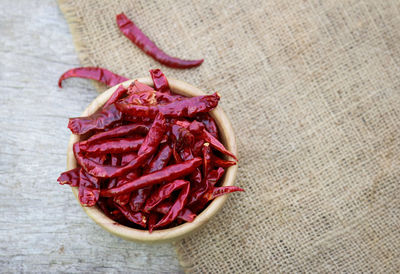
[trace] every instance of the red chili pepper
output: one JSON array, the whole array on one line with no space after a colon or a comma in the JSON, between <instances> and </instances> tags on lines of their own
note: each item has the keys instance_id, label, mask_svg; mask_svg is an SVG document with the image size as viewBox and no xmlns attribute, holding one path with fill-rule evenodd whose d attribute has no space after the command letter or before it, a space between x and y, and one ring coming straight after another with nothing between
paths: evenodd
<instances>
[{"instance_id":1,"label":"red chili pepper","mask_svg":"<svg viewBox=\"0 0 400 274\"><path fill-rule=\"evenodd\" d=\"M128 104L123 102L116 102L115 104L118 109L119 110L127 115L143 117L148 117L152 118L156 116L160 112L166 116L173 117L192 117L199 113L206 112L210 111L218 105L219 97L218 93L214 93L213 95L200 96L182 99L164 105L148 106Z\"/></svg>"},{"instance_id":2,"label":"red chili pepper","mask_svg":"<svg viewBox=\"0 0 400 274\"><path fill-rule=\"evenodd\" d=\"M215 187L213 190L212 195L210 199L210 200L228 193L230 193L238 191L243 191L245 190L241 188L236 186L224 186L222 187Z\"/></svg>"},{"instance_id":3,"label":"red chili pepper","mask_svg":"<svg viewBox=\"0 0 400 274\"><path fill-rule=\"evenodd\" d=\"M111 155L111 166L117 166L121 164L121 158L116 156L117 155ZM111 188L117 186L117 178L111 178L109 181L107 188Z\"/></svg>"},{"instance_id":4,"label":"red chili pepper","mask_svg":"<svg viewBox=\"0 0 400 274\"><path fill-rule=\"evenodd\" d=\"M75 134L81 135L86 133L92 130L103 130L121 120L123 114L116 108L114 104L106 108L101 109L97 111L93 114L87 117L83 117L71 118L69 120L68 128Z\"/></svg>"},{"instance_id":5,"label":"red chili pepper","mask_svg":"<svg viewBox=\"0 0 400 274\"><path fill-rule=\"evenodd\" d=\"M203 171L204 177L207 177L209 172L211 169L212 153L211 149L209 145L209 143L204 143L202 150L203 154Z\"/></svg>"},{"instance_id":6,"label":"red chili pepper","mask_svg":"<svg viewBox=\"0 0 400 274\"><path fill-rule=\"evenodd\" d=\"M132 212L128 207L115 204L115 205L122 213L128 220L145 228L146 226L146 217L140 212Z\"/></svg>"},{"instance_id":7,"label":"red chili pepper","mask_svg":"<svg viewBox=\"0 0 400 274\"><path fill-rule=\"evenodd\" d=\"M188 196L190 191L190 184L187 180L186 183L183 187L177 199L171 208L165 216L155 225L154 224L154 228L163 227L173 222L177 217L184 207L187 201ZM176 182L178 181L173 181Z\"/></svg>"},{"instance_id":8,"label":"red chili pepper","mask_svg":"<svg viewBox=\"0 0 400 274\"><path fill-rule=\"evenodd\" d=\"M220 143L218 139L217 139L207 131L205 130L203 130L204 135L204 139L214 148L222 153L232 157L236 160L238 160L236 156L232 153L227 150L222 143Z\"/></svg>"},{"instance_id":9,"label":"red chili pepper","mask_svg":"<svg viewBox=\"0 0 400 274\"><path fill-rule=\"evenodd\" d=\"M193 159L179 164L171 165L166 167L161 170L154 172L150 174L144 175L135 180L129 182L123 186L111 189L103 190L101 192L101 196L110 197L125 193L151 185L155 185L164 181L171 181L189 174L193 172L194 169L201 165L202 161L201 158L195 158Z\"/></svg>"},{"instance_id":10,"label":"red chili pepper","mask_svg":"<svg viewBox=\"0 0 400 274\"><path fill-rule=\"evenodd\" d=\"M157 222L159 217L158 218L158 214L153 212L153 213L150 214L148 220L147 226L150 234L151 233L152 233L154 226Z\"/></svg>"},{"instance_id":11,"label":"red chili pepper","mask_svg":"<svg viewBox=\"0 0 400 274\"><path fill-rule=\"evenodd\" d=\"M214 186L223 175L225 171L223 168L217 168L219 169L210 171L205 180L200 183L201 184L196 184L194 188L192 188L191 194L188 201L188 206L198 205L193 208L199 209L202 209L204 206L208 201L208 199L206 202L202 202L202 197L214 187ZM195 210L196 213L199 210Z\"/></svg>"},{"instance_id":12,"label":"red chili pepper","mask_svg":"<svg viewBox=\"0 0 400 274\"><path fill-rule=\"evenodd\" d=\"M155 90L151 87L136 80L133 83L132 82L128 88L128 94L142 92L150 91L151 92Z\"/></svg>"},{"instance_id":13,"label":"red chili pepper","mask_svg":"<svg viewBox=\"0 0 400 274\"><path fill-rule=\"evenodd\" d=\"M145 212L149 212L164 200L170 197L173 192L177 190L182 188L190 182L183 180L176 180L162 186L152 193L152 194L146 202L144 209Z\"/></svg>"},{"instance_id":14,"label":"red chili pepper","mask_svg":"<svg viewBox=\"0 0 400 274\"><path fill-rule=\"evenodd\" d=\"M231 161L222 159L215 156L214 155L212 161L214 165L218 167L227 168L231 166L236 165L236 162L235 161Z\"/></svg>"},{"instance_id":15,"label":"red chili pepper","mask_svg":"<svg viewBox=\"0 0 400 274\"><path fill-rule=\"evenodd\" d=\"M172 145L173 146L172 151L172 155L174 159L175 163L179 163L183 162L183 161L179 154L176 143L174 141Z\"/></svg>"},{"instance_id":16,"label":"red chili pepper","mask_svg":"<svg viewBox=\"0 0 400 274\"><path fill-rule=\"evenodd\" d=\"M124 120L125 121L135 123L147 123L145 124L152 122L153 119L148 117L142 117L132 116L124 114L123 118Z\"/></svg>"},{"instance_id":17,"label":"red chili pepper","mask_svg":"<svg viewBox=\"0 0 400 274\"><path fill-rule=\"evenodd\" d=\"M197 139L194 144L194 145L192 149L193 155L197 156L196 157L201 155L202 154L202 150L203 144L206 142L202 139Z\"/></svg>"},{"instance_id":18,"label":"red chili pepper","mask_svg":"<svg viewBox=\"0 0 400 274\"><path fill-rule=\"evenodd\" d=\"M163 137L167 127L166 122L164 117L160 112L156 117L151 128L138 152L138 156L145 155L151 155L155 152Z\"/></svg>"},{"instance_id":19,"label":"red chili pepper","mask_svg":"<svg viewBox=\"0 0 400 274\"><path fill-rule=\"evenodd\" d=\"M155 97L157 101L158 104L166 104L170 103L174 101L181 100L185 98L187 97L185 97L180 95L174 94L169 94L160 92L156 91L158 92L155 92Z\"/></svg>"},{"instance_id":20,"label":"red chili pepper","mask_svg":"<svg viewBox=\"0 0 400 274\"><path fill-rule=\"evenodd\" d=\"M149 106L158 104L157 103L156 95L154 91L154 90L150 91L139 91L141 92L132 93L127 97L121 100L121 102L128 104L140 105L144 105Z\"/></svg>"},{"instance_id":21,"label":"red chili pepper","mask_svg":"<svg viewBox=\"0 0 400 274\"><path fill-rule=\"evenodd\" d=\"M187 208L183 208L181 212L178 214L177 219L180 219L186 222L192 222L196 216L192 211ZM167 214L170 210L174 203L171 201L164 201L155 207L153 212L155 211L162 214Z\"/></svg>"},{"instance_id":22,"label":"red chili pepper","mask_svg":"<svg viewBox=\"0 0 400 274\"><path fill-rule=\"evenodd\" d=\"M120 85L107 101L104 105L103 108L107 108L109 106L113 104L120 99L126 94L127 90L123 85Z\"/></svg>"},{"instance_id":23,"label":"red chili pepper","mask_svg":"<svg viewBox=\"0 0 400 274\"><path fill-rule=\"evenodd\" d=\"M80 145L82 148L82 144L86 143L88 144L96 142L100 140L125 136L135 133L138 134L147 134L149 130L150 127L151 126L143 123L139 123L141 124L136 124L124 125L108 130L110 131L101 132L91 136L88 140L81 142Z\"/></svg>"},{"instance_id":24,"label":"red chili pepper","mask_svg":"<svg viewBox=\"0 0 400 274\"><path fill-rule=\"evenodd\" d=\"M97 203L97 204L102 211L110 218L115 221L122 224L126 223L124 215L117 209L112 201L112 199L106 198L100 198Z\"/></svg>"},{"instance_id":25,"label":"red chili pepper","mask_svg":"<svg viewBox=\"0 0 400 274\"><path fill-rule=\"evenodd\" d=\"M91 207L95 205L99 198L100 190L100 183L99 179L87 173L82 169L80 171L79 193L79 199L82 205Z\"/></svg>"},{"instance_id":26,"label":"red chili pepper","mask_svg":"<svg viewBox=\"0 0 400 274\"><path fill-rule=\"evenodd\" d=\"M204 124L206 130L213 136L218 139L219 134L218 133L218 128L214 119L207 113L201 113L196 116L196 120L197 120L203 124Z\"/></svg>"},{"instance_id":27,"label":"red chili pepper","mask_svg":"<svg viewBox=\"0 0 400 274\"><path fill-rule=\"evenodd\" d=\"M153 69L155 70L150 70L150 74L152 78L155 90L160 92L170 94L170 90L168 80L160 69Z\"/></svg>"},{"instance_id":28,"label":"red chili pepper","mask_svg":"<svg viewBox=\"0 0 400 274\"><path fill-rule=\"evenodd\" d=\"M94 155L99 155L107 153L117 154L120 153L125 153L139 150L145 139L141 137L132 137L130 138L118 138L107 140L105 140L88 145L86 143L80 144L81 150L89 154Z\"/></svg>"},{"instance_id":29,"label":"red chili pepper","mask_svg":"<svg viewBox=\"0 0 400 274\"><path fill-rule=\"evenodd\" d=\"M77 67L79 68L74 68L67 71L59 77L58 86L62 89L62 81L69 78L74 77L84 78L89 79L95 80L103 83L110 87L129 80L128 78L118 75L106 69L97 67Z\"/></svg>"},{"instance_id":30,"label":"red chili pepper","mask_svg":"<svg viewBox=\"0 0 400 274\"><path fill-rule=\"evenodd\" d=\"M107 155L105 154L96 156L90 155L86 155L86 157L87 157L93 161L100 164L104 164L108 159Z\"/></svg>"},{"instance_id":31,"label":"red chili pepper","mask_svg":"<svg viewBox=\"0 0 400 274\"><path fill-rule=\"evenodd\" d=\"M67 184L71 186L71 187L75 187L79 186L79 181L80 167L78 167L62 173L61 174L57 180L61 185Z\"/></svg>"},{"instance_id":32,"label":"red chili pepper","mask_svg":"<svg viewBox=\"0 0 400 274\"><path fill-rule=\"evenodd\" d=\"M193 134L197 136L198 135L202 135L202 133L205 128L204 124L195 120L189 124L188 130Z\"/></svg>"},{"instance_id":33,"label":"red chili pepper","mask_svg":"<svg viewBox=\"0 0 400 274\"><path fill-rule=\"evenodd\" d=\"M199 66L203 61L203 59L199 60L184 60L174 57L168 55L160 49L130 20L127 17L124 13L121 13L116 16L117 25L122 33L130 40L147 54L159 62L167 66L175 68L189 68Z\"/></svg>"},{"instance_id":34,"label":"red chili pepper","mask_svg":"<svg viewBox=\"0 0 400 274\"><path fill-rule=\"evenodd\" d=\"M130 152L132 153L123 154L121 158L121 166L125 166L126 165L132 161L136 158L137 158L137 153L135 152Z\"/></svg>"},{"instance_id":35,"label":"red chili pepper","mask_svg":"<svg viewBox=\"0 0 400 274\"><path fill-rule=\"evenodd\" d=\"M170 144L165 143L160 149L156 156L154 157L148 166L146 173L152 173L152 172L160 170L167 166L167 165L171 158L172 154L172 148Z\"/></svg>"}]
</instances>

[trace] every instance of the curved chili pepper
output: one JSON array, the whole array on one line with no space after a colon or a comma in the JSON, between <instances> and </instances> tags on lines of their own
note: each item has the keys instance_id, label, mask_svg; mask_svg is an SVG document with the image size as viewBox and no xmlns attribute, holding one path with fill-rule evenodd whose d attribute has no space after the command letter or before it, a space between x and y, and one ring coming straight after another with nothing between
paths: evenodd
<instances>
[{"instance_id":1,"label":"curved chili pepper","mask_svg":"<svg viewBox=\"0 0 400 274\"><path fill-rule=\"evenodd\" d=\"M180 193L177 199L171 208L165 216L155 225L154 224L154 228L162 227L167 225L173 222L177 217L184 207L186 203L190 190L190 183L186 181L186 183Z\"/></svg>"},{"instance_id":2,"label":"curved chili pepper","mask_svg":"<svg viewBox=\"0 0 400 274\"><path fill-rule=\"evenodd\" d=\"M123 114L116 108L114 103L106 108L101 109L97 111L93 114L87 117L83 117L71 118L70 117L68 127L72 133L80 135L84 134L92 130L103 130L108 127L121 120Z\"/></svg>"},{"instance_id":3,"label":"curved chili pepper","mask_svg":"<svg viewBox=\"0 0 400 274\"><path fill-rule=\"evenodd\" d=\"M203 154L203 173L204 177L207 177L209 172L211 169L212 153L211 149L209 145L209 143L204 143L202 150Z\"/></svg>"},{"instance_id":4,"label":"curved chili pepper","mask_svg":"<svg viewBox=\"0 0 400 274\"><path fill-rule=\"evenodd\" d=\"M99 179L94 176L92 176L84 171L83 169L80 170L79 193L79 199L82 205L90 207L95 205L99 198L100 190L100 183Z\"/></svg>"},{"instance_id":5,"label":"curved chili pepper","mask_svg":"<svg viewBox=\"0 0 400 274\"><path fill-rule=\"evenodd\" d=\"M128 94L142 92L150 91L151 92L155 90L151 87L138 81L139 80L135 80L134 82L129 85L128 90Z\"/></svg>"},{"instance_id":6,"label":"curved chili pepper","mask_svg":"<svg viewBox=\"0 0 400 274\"><path fill-rule=\"evenodd\" d=\"M170 94L170 90L168 80L160 69L154 69L149 71L152 78L155 90L160 92Z\"/></svg>"},{"instance_id":7,"label":"curved chili pepper","mask_svg":"<svg viewBox=\"0 0 400 274\"><path fill-rule=\"evenodd\" d=\"M138 152L138 156L145 155L151 155L155 152L163 137L167 127L165 119L163 115L164 114L158 113L154 121L152 126L149 131Z\"/></svg>"},{"instance_id":8,"label":"curved chili pepper","mask_svg":"<svg viewBox=\"0 0 400 274\"><path fill-rule=\"evenodd\" d=\"M78 167L62 173L61 174L57 180L61 185L67 184L71 186L71 187L75 187L79 186L79 181L80 167Z\"/></svg>"},{"instance_id":9,"label":"curved chili pepper","mask_svg":"<svg viewBox=\"0 0 400 274\"><path fill-rule=\"evenodd\" d=\"M227 155L230 156L236 160L238 160L236 156L232 153L227 150L222 143L218 142L220 141L208 132L209 131L203 130L204 135L204 139L214 148L222 153Z\"/></svg>"},{"instance_id":10,"label":"curved chili pepper","mask_svg":"<svg viewBox=\"0 0 400 274\"><path fill-rule=\"evenodd\" d=\"M245 190L241 188L236 186L223 186L221 187L215 187L213 190L211 198L209 198L210 200L228 193L230 193L238 191L243 191Z\"/></svg>"},{"instance_id":11,"label":"curved chili pepper","mask_svg":"<svg viewBox=\"0 0 400 274\"><path fill-rule=\"evenodd\" d=\"M213 170L209 172L208 176L204 178L206 179L200 184L196 184L194 188L193 187L188 201L188 206L192 206L196 204L198 205L193 208L197 209L195 211L196 213L198 209L202 209L204 206L208 201L202 201L202 196L209 192L223 175L225 171L223 168L218 168L217 170Z\"/></svg>"},{"instance_id":12,"label":"curved chili pepper","mask_svg":"<svg viewBox=\"0 0 400 274\"><path fill-rule=\"evenodd\" d=\"M160 112L166 116L171 117L192 117L199 113L206 112L210 111L218 105L219 97L218 93L213 93L215 94L210 95L187 98L180 100L174 101L170 103L162 105L148 106L128 104L123 102L116 102L115 104L118 109L119 110L127 115L143 117L148 117L152 118L156 116Z\"/></svg>"},{"instance_id":13,"label":"curved chili pepper","mask_svg":"<svg viewBox=\"0 0 400 274\"><path fill-rule=\"evenodd\" d=\"M123 85L120 85L116 90L106 102L103 107L104 108L106 108L120 99L126 94L127 90Z\"/></svg>"},{"instance_id":14,"label":"curved chili pepper","mask_svg":"<svg viewBox=\"0 0 400 274\"><path fill-rule=\"evenodd\" d=\"M151 185L157 184L166 181L171 181L182 177L192 173L195 168L201 165L202 162L201 158L194 158L194 159L178 164L168 166L162 169L163 170L156 171L150 174L144 175L135 180L131 181L124 185L120 187L104 190L101 191L101 196L110 197L125 193Z\"/></svg>"},{"instance_id":15,"label":"curved chili pepper","mask_svg":"<svg viewBox=\"0 0 400 274\"><path fill-rule=\"evenodd\" d=\"M93 135L87 140L80 143L82 148L82 144L86 143L88 144L96 142L100 140L112 138L120 137L128 135L135 133L140 134L147 134L150 128L150 125L142 123L138 123L140 124L121 125L123 126L116 127L107 131L98 133Z\"/></svg>"},{"instance_id":16,"label":"curved chili pepper","mask_svg":"<svg viewBox=\"0 0 400 274\"><path fill-rule=\"evenodd\" d=\"M196 119L204 125L206 130L213 136L218 139L219 138L218 129L218 128L215 121L211 116L210 114L206 113L201 113L196 116Z\"/></svg>"},{"instance_id":17,"label":"curved chili pepper","mask_svg":"<svg viewBox=\"0 0 400 274\"><path fill-rule=\"evenodd\" d=\"M116 17L117 24L121 32L130 40L147 54L159 62L167 66L175 68L189 68L198 66L205 60L184 60L174 57L168 55L160 49L130 20L127 17L124 13L120 13Z\"/></svg>"},{"instance_id":18,"label":"curved chili pepper","mask_svg":"<svg viewBox=\"0 0 400 274\"><path fill-rule=\"evenodd\" d=\"M117 155L111 155L111 166L117 166L121 164L121 158L116 156ZM107 188L111 188L116 186L117 184L117 178L111 178L109 181Z\"/></svg>"},{"instance_id":19,"label":"curved chili pepper","mask_svg":"<svg viewBox=\"0 0 400 274\"><path fill-rule=\"evenodd\" d=\"M94 143L89 145L84 144L80 145L81 150L89 154L94 155L98 155L108 153L125 153L139 150L144 141L144 138L132 137L130 138L117 138Z\"/></svg>"},{"instance_id":20,"label":"curved chili pepper","mask_svg":"<svg viewBox=\"0 0 400 274\"><path fill-rule=\"evenodd\" d=\"M189 184L189 182L184 180L175 180L158 188L157 191L153 192L152 194L146 202L146 204L144 208L144 212L149 212L160 203L164 200L170 197L173 192L184 187L185 185Z\"/></svg>"},{"instance_id":21,"label":"curved chili pepper","mask_svg":"<svg viewBox=\"0 0 400 274\"><path fill-rule=\"evenodd\" d=\"M125 81L129 80L128 78L118 75L106 69L98 67L77 67L79 68L74 68L67 71L59 77L58 86L62 89L62 81L69 78L74 77L84 78L89 79L95 80L103 83L110 87L114 86Z\"/></svg>"},{"instance_id":22,"label":"curved chili pepper","mask_svg":"<svg viewBox=\"0 0 400 274\"><path fill-rule=\"evenodd\" d=\"M231 161L222 159L215 156L214 155L212 161L214 165L218 167L227 168L231 166L236 165L236 162L235 161Z\"/></svg>"},{"instance_id":23,"label":"curved chili pepper","mask_svg":"<svg viewBox=\"0 0 400 274\"><path fill-rule=\"evenodd\" d=\"M120 204L115 204L115 205L122 213L128 220L145 228L146 226L146 217L140 212L132 212L128 207L119 205Z\"/></svg>"},{"instance_id":24,"label":"curved chili pepper","mask_svg":"<svg viewBox=\"0 0 400 274\"><path fill-rule=\"evenodd\" d=\"M202 139L198 139L194 144L193 148L192 149L193 155L198 156L200 156L202 152L203 143L204 145L205 141Z\"/></svg>"},{"instance_id":25,"label":"curved chili pepper","mask_svg":"<svg viewBox=\"0 0 400 274\"><path fill-rule=\"evenodd\" d=\"M180 219L187 222L192 222L196 216L191 210L187 208L183 208L181 212L178 214L177 219ZM168 213L173 205L173 202L171 201L164 201L155 207L153 212L155 211L164 215Z\"/></svg>"},{"instance_id":26,"label":"curved chili pepper","mask_svg":"<svg viewBox=\"0 0 400 274\"><path fill-rule=\"evenodd\" d=\"M90 155L85 156L87 157L93 161L100 164L104 164L107 160L107 155L105 154L96 156Z\"/></svg>"}]
</instances>

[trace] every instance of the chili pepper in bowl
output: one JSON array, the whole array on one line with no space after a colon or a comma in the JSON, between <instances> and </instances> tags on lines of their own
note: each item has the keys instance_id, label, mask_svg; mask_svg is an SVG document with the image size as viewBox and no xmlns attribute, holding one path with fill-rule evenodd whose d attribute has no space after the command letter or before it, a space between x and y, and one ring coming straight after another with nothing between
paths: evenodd
<instances>
[{"instance_id":1,"label":"chili pepper in bowl","mask_svg":"<svg viewBox=\"0 0 400 274\"><path fill-rule=\"evenodd\" d=\"M210 201L224 194L244 190L223 184L225 170L229 171L225 177L232 178L230 170L236 170L236 156L226 148L219 138L218 130L212 126L215 122L213 118L205 116L216 107L220 98L219 94L194 96L190 98L175 94L161 71L152 70L152 79L157 90L138 81L118 86L108 100L103 101L106 105L87 117L80 117L72 119L74 126L70 126L74 138L73 149L74 160L78 166L61 174L58 180L60 184L68 184L72 187L77 187L81 204L89 211L97 204L107 217L119 224L140 230L146 230L153 233L182 226L201 218ZM146 93L168 95L168 101L164 98L159 101L147 100ZM232 157L235 161L222 158L223 154ZM144 115L136 109L149 109ZM145 121L137 118L146 117Z\"/></svg>"}]
</instances>

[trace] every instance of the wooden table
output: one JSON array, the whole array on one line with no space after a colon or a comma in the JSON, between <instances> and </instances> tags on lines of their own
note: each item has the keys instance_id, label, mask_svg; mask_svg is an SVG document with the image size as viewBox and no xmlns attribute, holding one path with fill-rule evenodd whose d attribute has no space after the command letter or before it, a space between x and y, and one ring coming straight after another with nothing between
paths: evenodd
<instances>
[{"instance_id":1,"label":"wooden table","mask_svg":"<svg viewBox=\"0 0 400 274\"><path fill-rule=\"evenodd\" d=\"M73 84L66 82L63 90L57 87L58 77L66 70L79 65L69 29L55 1L47 0L1 0L0 5L0 145L0 272L54 272L58 271L73 272L179 272L180 268L173 247L169 245L148 246L125 241L109 234L94 223L81 209L68 186L61 186L56 182L57 176L66 168L66 149L70 133L67 127L68 117L78 116L89 103L96 97L97 93L89 81L75 79Z\"/></svg>"}]
</instances>

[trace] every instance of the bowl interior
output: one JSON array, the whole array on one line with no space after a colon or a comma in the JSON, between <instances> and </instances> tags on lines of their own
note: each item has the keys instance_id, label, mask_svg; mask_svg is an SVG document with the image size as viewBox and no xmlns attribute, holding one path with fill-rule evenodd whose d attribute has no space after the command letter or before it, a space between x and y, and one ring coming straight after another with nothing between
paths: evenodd
<instances>
[{"instance_id":1,"label":"bowl interior","mask_svg":"<svg viewBox=\"0 0 400 274\"><path fill-rule=\"evenodd\" d=\"M176 240L185 236L199 228L204 224L218 212L227 199L227 194L214 199L191 223L185 223L175 227L161 230L156 230L151 233L145 230L134 229L120 224L106 216L97 206L91 207L82 207L87 214L99 225L111 233L127 240L150 243L168 242ZM235 138L230 122L222 110L219 106L209 113L216 121L220 134L221 140L228 150L237 155L237 150ZM168 78L170 87L173 92L190 97L204 95L206 94L197 88L178 80ZM89 116L102 106L113 93L119 85L117 85L100 94L85 110L81 116ZM80 136L72 134L68 145L67 158L67 169L74 169L77 165L72 149L73 144L80 140ZM237 165L227 168L221 185L226 186L232 185L236 176L237 170ZM136 79L147 85L153 86L152 79L148 77ZM77 186L72 188L72 190L79 203ZM122 83L126 87L135 80L130 80Z\"/></svg>"}]
</instances>

